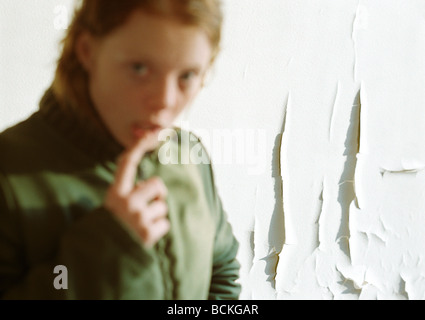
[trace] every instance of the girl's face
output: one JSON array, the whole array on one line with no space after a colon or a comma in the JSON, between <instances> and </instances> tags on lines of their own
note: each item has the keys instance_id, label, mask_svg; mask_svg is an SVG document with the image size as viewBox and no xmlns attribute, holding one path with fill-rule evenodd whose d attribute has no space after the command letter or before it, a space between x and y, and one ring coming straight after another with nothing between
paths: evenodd
<instances>
[{"instance_id":1,"label":"girl's face","mask_svg":"<svg viewBox=\"0 0 425 320\"><path fill-rule=\"evenodd\" d=\"M174 20L147 14L141 11L133 12L128 22L101 40L96 40L87 33L81 36L77 45L77 53L79 58L89 75L89 88L92 100L103 122L118 142L125 147L129 148L142 137L149 137L152 151L158 146L158 135L160 130L171 126L176 118L193 99L202 87L203 79L211 61L212 49L208 36L201 28L186 25Z\"/></svg>"}]
</instances>

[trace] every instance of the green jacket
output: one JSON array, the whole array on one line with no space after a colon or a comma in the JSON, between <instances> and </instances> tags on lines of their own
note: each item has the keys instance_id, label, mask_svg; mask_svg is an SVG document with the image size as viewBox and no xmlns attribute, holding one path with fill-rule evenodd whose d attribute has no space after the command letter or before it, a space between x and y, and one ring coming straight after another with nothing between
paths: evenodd
<instances>
[{"instance_id":1,"label":"green jacket","mask_svg":"<svg viewBox=\"0 0 425 320\"><path fill-rule=\"evenodd\" d=\"M238 244L228 223L215 187L211 166L206 164L161 164L158 159L158 150L145 156L140 164L138 179L146 179L153 176L161 177L168 189L169 218L171 223L171 231L152 249L145 249L134 235L110 213L102 205L106 191L114 179L117 158L123 150L111 137L58 105L52 93L49 89L40 104L40 110L25 121L0 134L0 298L7 299L170 299L176 300L237 299L241 288L237 281L240 266L236 259ZM181 151L181 130L177 138L168 141L174 151ZM55 266L65 266L67 271L55 273ZM62 285L58 290L55 282ZM197 140L190 143L201 143Z\"/></svg>"}]
</instances>

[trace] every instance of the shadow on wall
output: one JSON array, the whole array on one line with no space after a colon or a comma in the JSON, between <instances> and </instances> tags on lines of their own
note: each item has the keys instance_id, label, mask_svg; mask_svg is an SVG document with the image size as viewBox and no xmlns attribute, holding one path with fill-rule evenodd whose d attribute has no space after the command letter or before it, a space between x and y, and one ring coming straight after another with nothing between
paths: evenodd
<instances>
[{"instance_id":1,"label":"shadow on wall","mask_svg":"<svg viewBox=\"0 0 425 320\"><path fill-rule=\"evenodd\" d=\"M277 135L275 139L272 157L272 176L274 180L274 188L275 204L270 224L268 235L268 241L271 251L268 256L262 259L266 262L265 273L268 277L268 280L275 290L275 284L276 270L279 260L279 255L283 248L285 241L285 227L284 216L282 180L281 165L281 152L283 132L285 131L287 103L286 104L280 134Z\"/></svg>"},{"instance_id":2,"label":"shadow on wall","mask_svg":"<svg viewBox=\"0 0 425 320\"><path fill-rule=\"evenodd\" d=\"M350 251L348 243L350 235L349 222L350 206L352 202L356 200L355 186L354 182L357 163L357 155L360 149L360 131L361 125L360 121L361 109L361 90L356 93L352 106L349 125L344 143L345 149L343 155L346 159L342 173L339 182L338 199L337 200L341 208L340 224L334 240L339 245L341 250L350 258ZM274 289L275 287L276 269L279 262L279 255L283 248L285 243L285 228L283 198L283 179L281 171L281 158L280 160L283 133L285 132L286 120L286 108L281 132L275 139L272 162L272 169L274 181L275 205L269 229L269 234L268 239L270 247L275 250L262 260L266 261L265 273ZM343 281L346 288L346 293L358 294L358 290L354 287L350 281Z\"/></svg>"},{"instance_id":3,"label":"shadow on wall","mask_svg":"<svg viewBox=\"0 0 425 320\"><path fill-rule=\"evenodd\" d=\"M349 225L349 209L352 202L356 200L355 187L355 173L357 165L357 155L360 150L360 129L361 125L360 121L361 109L361 93L359 89L354 100L350 119L350 123L345 142L345 151L343 155L346 157L346 160L339 184L338 202L341 207L341 220L340 227L338 231L336 241L338 242L343 252L350 256L348 242L350 236Z\"/></svg>"}]
</instances>

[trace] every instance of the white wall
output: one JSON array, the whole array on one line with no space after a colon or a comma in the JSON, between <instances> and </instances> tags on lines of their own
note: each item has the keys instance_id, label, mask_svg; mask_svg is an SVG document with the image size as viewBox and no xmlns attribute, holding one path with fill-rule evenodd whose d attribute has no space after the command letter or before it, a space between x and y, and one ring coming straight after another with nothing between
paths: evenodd
<instances>
[{"instance_id":1,"label":"white wall","mask_svg":"<svg viewBox=\"0 0 425 320\"><path fill-rule=\"evenodd\" d=\"M239 257L242 264L243 299L425 299L425 235L422 231L425 221L425 80L425 2L418 0L296 0L225 0L226 19L223 49L209 84L183 119L182 125L194 130L203 138L213 157L219 191L241 246ZM57 51L57 43L62 33L61 5L70 8L73 0L53 1L0 0L0 130L21 120L37 108L38 100L52 79ZM220 136L230 137L225 145Z\"/></svg>"},{"instance_id":2,"label":"white wall","mask_svg":"<svg viewBox=\"0 0 425 320\"><path fill-rule=\"evenodd\" d=\"M0 0L0 130L5 128L25 118L37 108L38 102L46 89L52 81L58 52L57 48L63 31L63 25L62 19L63 15L59 14L61 9L71 7L72 0L44 0L40 1L10 0Z\"/></svg>"}]
</instances>

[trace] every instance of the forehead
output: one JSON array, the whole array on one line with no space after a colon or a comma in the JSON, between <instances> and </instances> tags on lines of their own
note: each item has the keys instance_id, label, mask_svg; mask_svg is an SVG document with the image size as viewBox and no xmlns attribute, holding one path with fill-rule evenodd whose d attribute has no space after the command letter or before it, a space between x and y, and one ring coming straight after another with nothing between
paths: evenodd
<instances>
[{"instance_id":1,"label":"forehead","mask_svg":"<svg viewBox=\"0 0 425 320\"><path fill-rule=\"evenodd\" d=\"M140 10L133 12L126 23L114 31L103 40L103 48L116 57L135 59L145 59L151 61L157 61L163 64L208 64L211 58L212 50L210 41L205 31L199 27L185 24L175 19L146 13Z\"/></svg>"}]
</instances>

